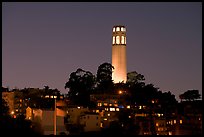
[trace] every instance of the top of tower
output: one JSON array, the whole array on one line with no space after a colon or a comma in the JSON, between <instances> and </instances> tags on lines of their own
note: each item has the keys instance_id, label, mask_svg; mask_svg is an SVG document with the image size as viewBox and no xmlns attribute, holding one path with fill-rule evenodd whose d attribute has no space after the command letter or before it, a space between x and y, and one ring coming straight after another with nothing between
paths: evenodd
<instances>
[{"instance_id":1,"label":"top of tower","mask_svg":"<svg viewBox=\"0 0 204 137\"><path fill-rule=\"evenodd\" d=\"M125 32L126 30L125 26L123 25L117 25L113 26L113 32L115 33L116 32L120 32L118 31L122 32Z\"/></svg>"},{"instance_id":2,"label":"top of tower","mask_svg":"<svg viewBox=\"0 0 204 137\"><path fill-rule=\"evenodd\" d=\"M117 25L113 26L113 28L120 27L124 27L125 29L125 26L123 25Z\"/></svg>"}]
</instances>

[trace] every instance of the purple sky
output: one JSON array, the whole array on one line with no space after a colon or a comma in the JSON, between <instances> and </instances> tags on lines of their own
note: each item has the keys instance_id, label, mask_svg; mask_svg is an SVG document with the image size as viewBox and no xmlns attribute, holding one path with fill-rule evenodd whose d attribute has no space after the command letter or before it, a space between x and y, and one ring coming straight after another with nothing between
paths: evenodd
<instances>
[{"instance_id":1,"label":"purple sky","mask_svg":"<svg viewBox=\"0 0 204 137\"><path fill-rule=\"evenodd\" d=\"M8 2L2 4L2 86L11 88L23 88L27 87L42 88L47 85L51 88L57 88L63 93L68 92L63 88L69 77L70 73L76 71L77 68L81 68L87 71L91 71L95 75L100 64L107 62L111 63L112 29L113 25L125 25L127 29L127 68L128 72L135 71L144 75L146 79L145 83L152 83L163 91L171 91L178 100L178 95L190 89L197 89L202 92L202 2L181 3L177 2L150 3L146 2L142 3L134 2L136 3L114 3L110 2L106 3L94 3L88 2L84 3L56 2L52 3L44 2L35 3L29 2Z\"/></svg>"}]
</instances>

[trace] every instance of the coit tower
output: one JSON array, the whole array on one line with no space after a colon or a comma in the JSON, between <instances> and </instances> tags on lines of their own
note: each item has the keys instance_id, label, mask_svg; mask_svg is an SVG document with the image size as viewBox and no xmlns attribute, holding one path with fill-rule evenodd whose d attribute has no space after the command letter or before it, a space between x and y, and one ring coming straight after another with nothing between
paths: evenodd
<instances>
[{"instance_id":1,"label":"coit tower","mask_svg":"<svg viewBox=\"0 0 204 137\"><path fill-rule=\"evenodd\" d=\"M126 30L125 26L119 25L115 26L114 26L112 30L112 66L114 67L112 75L113 82L116 83L122 82L126 83L127 79L127 72L126 63L127 65L126 58Z\"/></svg>"}]
</instances>

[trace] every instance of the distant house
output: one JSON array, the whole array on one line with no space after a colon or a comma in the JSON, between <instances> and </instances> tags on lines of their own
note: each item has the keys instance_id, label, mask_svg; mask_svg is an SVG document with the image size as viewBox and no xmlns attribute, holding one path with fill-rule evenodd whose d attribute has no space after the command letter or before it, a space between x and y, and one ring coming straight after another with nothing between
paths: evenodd
<instances>
[{"instance_id":1,"label":"distant house","mask_svg":"<svg viewBox=\"0 0 204 137\"><path fill-rule=\"evenodd\" d=\"M80 124L83 125L83 130L84 132L95 131L100 131L101 129L100 127L101 123L101 119L99 114L98 113L94 113L88 112L80 116Z\"/></svg>"},{"instance_id":2,"label":"distant house","mask_svg":"<svg viewBox=\"0 0 204 137\"><path fill-rule=\"evenodd\" d=\"M26 110L26 118L31 120L39 126L41 126L37 128L40 128L42 130L42 134L45 135L50 135L54 134L54 121L55 115L54 110L47 110L37 109L33 109L29 107ZM68 134L66 130L64 122L65 112L62 110L57 108L56 111L57 111L56 116L56 135L60 135L58 134L63 133Z\"/></svg>"},{"instance_id":3,"label":"distant house","mask_svg":"<svg viewBox=\"0 0 204 137\"><path fill-rule=\"evenodd\" d=\"M178 106L178 119L177 126L175 130L175 135L202 135L202 100L197 100L195 101L182 101Z\"/></svg>"},{"instance_id":4,"label":"distant house","mask_svg":"<svg viewBox=\"0 0 204 137\"><path fill-rule=\"evenodd\" d=\"M81 106L74 106L76 107L71 107L67 108L67 123L70 124L74 125L75 124L79 124L80 122L79 123L80 114L81 116L84 112L88 112L90 110L88 108L84 108Z\"/></svg>"}]
</instances>

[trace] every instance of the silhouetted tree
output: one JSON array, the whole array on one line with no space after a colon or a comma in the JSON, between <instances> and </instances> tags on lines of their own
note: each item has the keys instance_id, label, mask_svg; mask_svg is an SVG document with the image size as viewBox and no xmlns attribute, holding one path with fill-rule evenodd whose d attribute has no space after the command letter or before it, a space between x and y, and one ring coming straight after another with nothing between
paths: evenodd
<instances>
[{"instance_id":1,"label":"silhouetted tree","mask_svg":"<svg viewBox=\"0 0 204 137\"><path fill-rule=\"evenodd\" d=\"M92 92L94 88L95 84L95 77L91 72L87 71L84 70L79 68L76 72L72 72L70 75L69 81L65 83L65 89L68 88L69 88L68 96L70 100L74 102L75 104L80 105L87 106L89 104L90 100L90 95Z\"/></svg>"},{"instance_id":2,"label":"silhouetted tree","mask_svg":"<svg viewBox=\"0 0 204 137\"><path fill-rule=\"evenodd\" d=\"M104 93L109 93L113 92L113 88L114 84L112 78L112 70L115 68L109 63L105 63L101 64L98 68L97 73L97 80L96 78L97 84L97 91Z\"/></svg>"},{"instance_id":3,"label":"silhouetted tree","mask_svg":"<svg viewBox=\"0 0 204 137\"><path fill-rule=\"evenodd\" d=\"M119 92L120 91L124 94L126 94L128 89L128 85L126 83L120 82L119 83L115 83L114 86L114 91L117 95Z\"/></svg>"},{"instance_id":4,"label":"silhouetted tree","mask_svg":"<svg viewBox=\"0 0 204 137\"><path fill-rule=\"evenodd\" d=\"M181 100L182 102L182 99L190 101L194 101L194 100L202 98L201 97L200 93L199 95L199 90L188 90L182 94L179 95L179 97Z\"/></svg>"},{"instance_id":5,"label":"silhouetted tree","mask_svg":"<svg viewBox=\"0 0 204 137\"><path fill-rule=\"evenodd\" d=\"M3 97L2 100L2 106L1 111L2 109L2 115L4 116L9 115L9 107L7 103L4 99Z\"/></svg>"},{"instance_id":6,"label":"silhouetted tree","mask_svg":"<svg viewBox=\"0 0 204 137\"><path fill-rule=\"evenodd\" d=\"M143 82L145 79L144 75L140 74L135 71L131 71L133 72L128 72L127 75L127 83L131 84L130 85Z\"/></svg>"},{"instance_id":7,"label":"silhouetted tree","mask_svg":"<svg viewBox=\"0 0 204 137\"><path fill-rule=\"evenodd\" d=\"M133 105L137 103L138 104L145 104L146 100L145 99L145 92L144 94L143 89L145 85L144 83L134 83L136 84L131 84L131 86L129 86L128 91L129 97L128 101L129 99L132 105Z\"/></svg>"}]
</instances>

